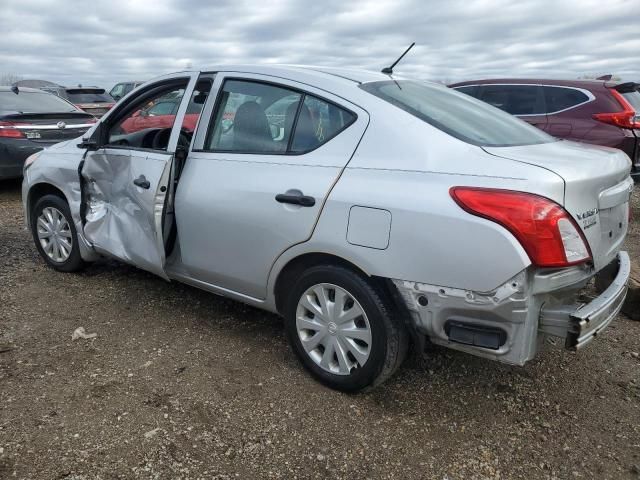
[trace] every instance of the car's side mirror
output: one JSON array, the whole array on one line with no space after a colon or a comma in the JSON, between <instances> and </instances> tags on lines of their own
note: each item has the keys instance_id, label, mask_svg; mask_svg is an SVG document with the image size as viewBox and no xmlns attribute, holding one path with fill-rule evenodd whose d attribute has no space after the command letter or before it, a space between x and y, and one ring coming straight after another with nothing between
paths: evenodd
<instances>
[{"instance_id":1,"label":"car's side mirror","mask_svg":"<svg viewBox=\"0 0 640 480\"><path fill-rule=\"evenodd\" d=\"M83 137L81 143L77 144L78 148L85 149L89 151L94 151L98 150L101 146L101 142L103 135L103 128L104 128L102 123L98 123L90 136L86 137Z\"/></svg>"}]
</instances>

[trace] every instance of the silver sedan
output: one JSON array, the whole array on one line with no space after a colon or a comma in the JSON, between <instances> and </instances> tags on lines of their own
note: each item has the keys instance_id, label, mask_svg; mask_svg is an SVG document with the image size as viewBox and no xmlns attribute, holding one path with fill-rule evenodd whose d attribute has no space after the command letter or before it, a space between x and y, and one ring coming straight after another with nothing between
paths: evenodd
<instances>
[{"instance_id":1,"label":"silver sedan","mask_svg":"<svg viewBox=\"0 0 640 480\"><path fill-rule=\"evenodd\" d=\"M419 353L428 342L518 366L533 359L544 336L560 337L568 349L581 348L612 321L624 300L630 260L621 247L628 227L631 162L621 151L560 141L487 104L438 85L364 71L314 67L232 66L173 74L152 80L125 97L82 138L56 145L30 157L26 162L23 189L25 213L38 250L49 265L62 272L74 271L102 256L114 257L162 277L196 286L282 315L293 349L314 377L334 388L352 392L381 383L400 366L410 346ZM598 273L609 287L588 304L578 303L577 293Z\"/></svg>"}]
</instances>

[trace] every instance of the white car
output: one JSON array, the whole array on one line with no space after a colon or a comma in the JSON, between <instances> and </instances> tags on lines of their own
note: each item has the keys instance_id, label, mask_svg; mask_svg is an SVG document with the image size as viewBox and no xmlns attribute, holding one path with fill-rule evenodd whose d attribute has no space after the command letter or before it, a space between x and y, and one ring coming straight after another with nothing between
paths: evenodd
<instances>
[{"instance_id":1,"label":"white car","mask_svg":"<svg viewBox=\"0 0 640 480\"><path fill-rule=\"evenodd\" d=\"M397 369L411 344L419 351L429 342L518 366L535 357L540 339L549 334L563 338L568 348L581 348L612 321L625 299L630 257L620 249L628 227L631 161L623 152L558 140L489 105L442 86L366 71L289 66L229 66L162 76L127 95L81 139L61 143L27 159L23 187L25 213L38 250L48 264L60 271L73 271L102 255L116 258L171 280L176 280L283 315L293 348L312 375L332 388L353 391L381 383ZM610 274L610 286L586 306L578 303L576 294L601 270Z\"/></svg>"}]
</instances>

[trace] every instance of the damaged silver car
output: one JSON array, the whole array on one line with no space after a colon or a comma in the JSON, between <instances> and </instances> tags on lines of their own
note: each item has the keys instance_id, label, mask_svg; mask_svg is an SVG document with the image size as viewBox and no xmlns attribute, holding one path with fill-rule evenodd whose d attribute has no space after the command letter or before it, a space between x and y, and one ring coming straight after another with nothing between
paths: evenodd
<instances>
[{"instance_id":1,"label":"damaged silver car","mask_svg":"<svg viewBox=\"0 0 640 480\"><path fill-rule=\"evenodd\" d=\"M560 141L491 106L442 86L366 71L312 67L236 66L168 75L149 82L125 97L82 138L64 142L31 156L26 162L23 188L24 210L38 251L51 267L69 273L102 256L117 258L169 280L176 280L283 315L293 349L313 376L331 387L352 392L381 383L395 371L406 355L410 343L417 350L429 342L509 364L522 365L534 358L545 336L559 337L570 350L584 346L610 323L623 304L630 267L628 255L621 248L629 223L630 159L621 151ZM605 291L586 304L577 296L596 274L608 274Z\"/></svg>"}]
</instances>

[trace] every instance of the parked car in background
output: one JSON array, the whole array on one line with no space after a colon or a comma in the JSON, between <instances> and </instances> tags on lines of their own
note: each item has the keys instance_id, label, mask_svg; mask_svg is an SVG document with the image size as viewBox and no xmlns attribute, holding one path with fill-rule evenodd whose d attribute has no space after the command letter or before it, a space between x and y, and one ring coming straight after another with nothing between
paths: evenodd
<instances>
[{"instance_id":1,"label":"parked car in background","mask_svg":"<svg viewBox=\"0 0 640 480\"><path fill-rule=\"evenodd\" d=\"M622 247L629 224L630 162L622 151L559 140L492 106L443 86L360 70L262 65L220 67L202 71L179 72L152 80L127 97L81 138L57 145L27 159L22 199L36 247L47 264L62 272L77 270L100 255L110 256L171 280L181 281L282 315L292 348L313 376L333 388L351 391L382 383L404 360L410 339L420 352L428 339L433 343L509 364L522 365L533 358L548 335L562 338L567 348L578 349L593 340L614 319L625 297L631 262ZM157 127L144 123L122 128L149 105L167 108L161 115L172 120ZM577 295L598 272L612 273L603 293L585 304Z\"/></svg>"},{"instance_id":2,"label":"parked car in background","mask_svg":"<svg viewBox=\"0 0 640 480\"><path fill-rule=\"evenodd\" d=\"M23 172L23 165L26 158L32 154L46 147L71 138L76 138L81 135L96 122L95 118L66 101L56 96L37 89L15 87L0 87L0 179L20 177Z\"/></svg>"},{"instance_id":3,"label":"parked car in background","mask_svg":"<svg viewBox=\"0 0 640 480\"><path fill-rule=\"evenodd\" d=\"M67 100L86 112L91 114L97 118L99 118L111 109L115 105L115 101L104 89L97 87L87 87L83 86L73 87L65 87L59 86L51 87L42 87L42 90L55 94Z\"/></svg>"},{"instance_id":4,"label":"parked car in background","mask_svg":"<svg viewBox=\"0 0 640 480\"><path fill-rule=\"evenodd\" d=\"M488 103L522 119L555 137L593 144L618 148L625 152L633 162L633 175L640 179L640 84L632 82L620 83L598 80L565 80L515 79L493 79L451 83L450 87Z\"/></svg>"},{"instance_id":5,"label":"parked car in background","mask_svg":"<svg viewBox=\"0 0 640 480\"><path fill-rule=\"evenodd\" d=\"M109 94L117 101L136 88L144 83L143 81L130 81L128 82L122 82L118 83L110 90Z\"/></svg>"}]
</instances>

